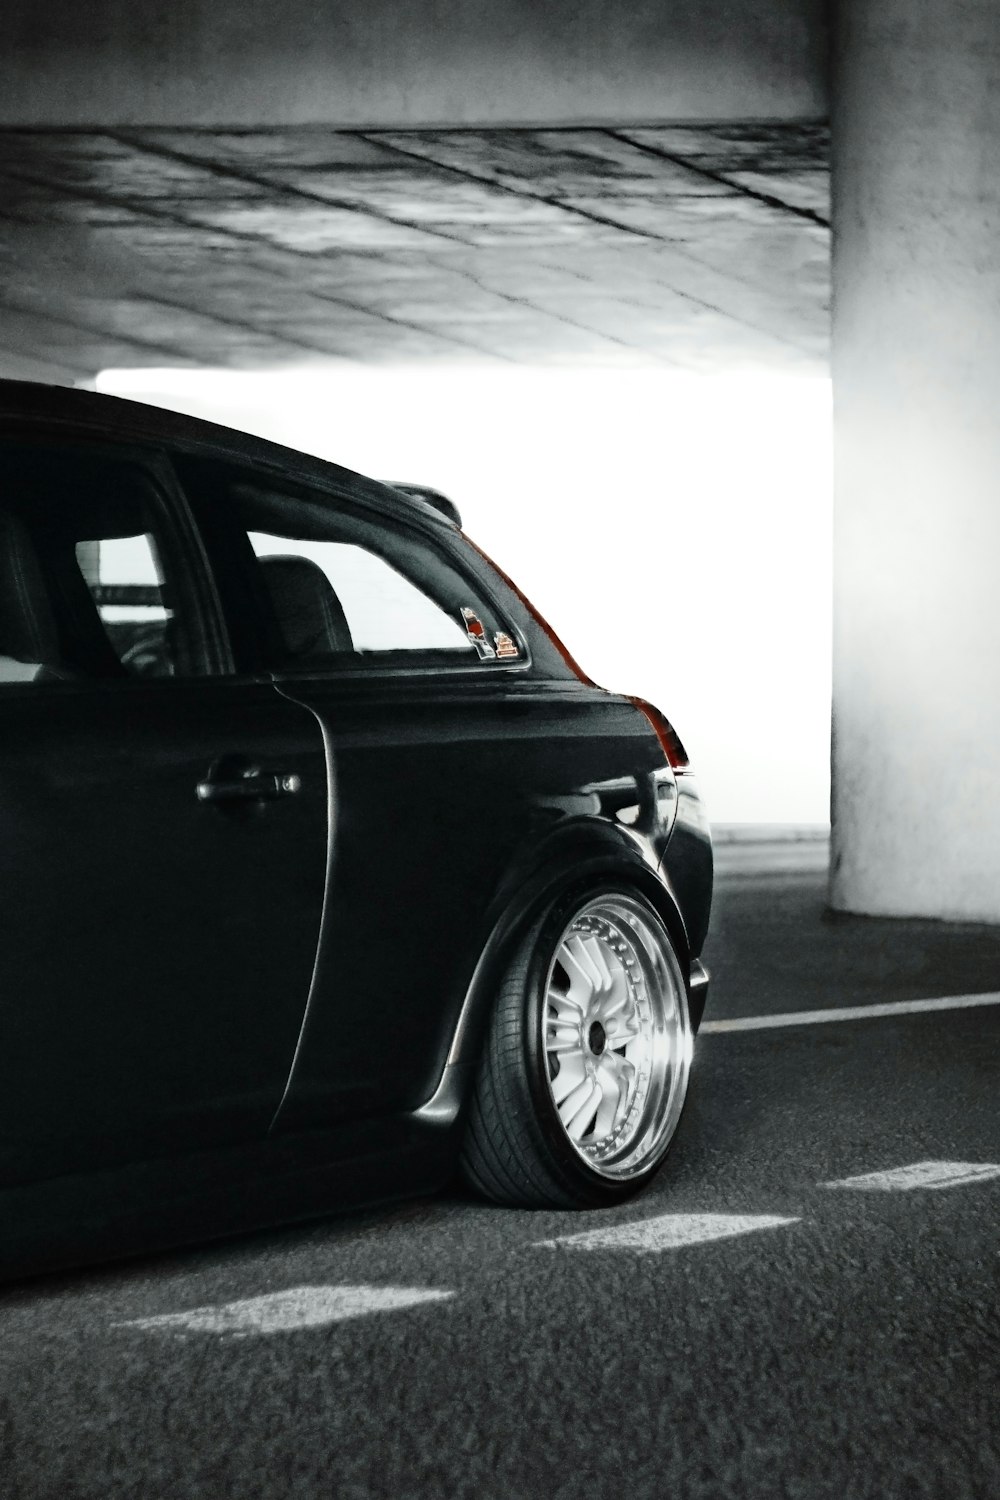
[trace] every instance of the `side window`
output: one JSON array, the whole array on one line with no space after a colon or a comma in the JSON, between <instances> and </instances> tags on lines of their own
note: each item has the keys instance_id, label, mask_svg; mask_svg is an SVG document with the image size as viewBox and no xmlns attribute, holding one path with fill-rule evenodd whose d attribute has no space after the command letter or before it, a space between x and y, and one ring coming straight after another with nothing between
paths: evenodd
<instances>
[{"instance_id":1,"label":"side window","mask_svg":"<svg viewBox=\"0 0 1000 1500\"><path fill-rule=\"evenodd\" d=\"M382 557L354 543L327 541L296 541L259 532L250 532L250 540L274 601L286 648L298 657L315 648L357 652L416 651L475 652L463 625ZM329 626L325 641L320 635L311 644L302 636L302 595L307 592L325 595ZM318 575L325 577L329 590L324 589Z\"/></svg>"},{"instance_id":2,"label":"side window","mask_svg":"<svg viewBox=\"0 0 1000 1500\"><path fill-rule=\"evenodd\" d=\"M207 460L179 457L175 464L198 516L205 544L214 561L217 586L229 618L237 660L285 671L413 671L492 668L522 661L524 649L514 630L461 571L444 541L439 545L408 517L405 499L381 515L321 490L295 486L282 491L245 470Z\"/></svg>"},{"instance_id":3,"label":"side window","mask_svg":"<svg viewBox=\"0 0 1000 1500\"><path fill-rule=\"evenodd\" d=\"M8 442L0 444L0 684L97 678L166 677L206 671L200 623L171 522L156 486L138 461L94 448Z\"/></svg>"}]
</instances>

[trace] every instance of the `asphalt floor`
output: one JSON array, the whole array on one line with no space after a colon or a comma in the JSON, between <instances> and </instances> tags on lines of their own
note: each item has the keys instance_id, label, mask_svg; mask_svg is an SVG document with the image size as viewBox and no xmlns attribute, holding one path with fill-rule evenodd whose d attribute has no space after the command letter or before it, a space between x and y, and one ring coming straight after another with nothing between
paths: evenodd
<instances>
[{"instance_id":1,"label":"asphalt floor","mask_svg":"<svg viewBox=\"0 0 1000 1500\"><path fill-rule=\"evenodd\" d=\"M996 1500L1000 1495L1000 1005L703 1035L688 1106L668 1162L650 1190L621 1208L587 1215L497 1210L456 1188L442 1195L213 1246L26 1282L0 1290L0 1497L4 1500L239 1500L470 1497L570 1500L771 1500ZM708 1016L715 1020L1000 991L1000 928L828 916L821 869L748 871L746 864L721 878L707 957L715 975Z\"/></svg>"}]
</instances>

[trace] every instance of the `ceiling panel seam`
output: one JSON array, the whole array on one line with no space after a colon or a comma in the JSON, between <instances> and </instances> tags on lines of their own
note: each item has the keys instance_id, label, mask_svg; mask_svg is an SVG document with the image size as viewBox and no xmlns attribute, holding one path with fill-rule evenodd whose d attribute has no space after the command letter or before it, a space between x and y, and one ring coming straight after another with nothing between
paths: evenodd
<instances>
[{"instance_id":1,"label":"ceiling panel seam","mask_svg":"<svg viewBox=\"0 0 1000 1500\"><path fill-rule=\"evenodd\" d=\"M288 256L314 263L332 259L330 252L309 252L285 245L277 245L266 237L250 231L235 230L228 226L219 226L192 216L177 215L151 206L133 198L104 193L97 189L82 189L64 184L56 184L32 174L4 167L0 170L11 180L20 181L84 201L122 208L148 218L171 223L179 227L200 229L239 241L262 245L277 257ZM310 289L311 295L328 304L345 308L381 322L410 330L454 346L505 362L512 362L509 356L483 347L471 340L389 315L379 310ZM122 334L123 341L137 343L135 339L129 340Z\"/></svg>"},{"instance_id":2,"label":"ceiling panel seam","mask_svg":"<svg viewBox=\"0 0 1000 1500\"><path fill-rule=\"evenodd\" d=\"M106 136L133 150L155 155L218 177L224 177L288 197L347 212L422 233L464 246L468 243L458 236L399 217L393 216L367 205L363 209L345 200L325 196L283 182L279 179L251 172L182 152L157 142L152 144L144 136L115 131L105 131Z\"/></svg>"},{"instance_id":3,"label":"ceiling panel seam","mask_svg":"<svg viewBox=\"0 0 1000 1500\"><path fill-rule=\"evenodd\" d=\"M464 179L486 185L518 198L539 201L568 213L635 238L669 247L672 253L741 285L756 287L757 283L736 274L719 270L687 250L677 241L650 231L636 229L621 222L540 193L519 189L473 172L408 150L394 142L384 142L375 133L345 132L371 144L383 145L405 157L441 168ZM754 332L763 332L781 343L807 354L811 352L806 346L736 315L725 308L677 288L671 288L681 299L712 312Z\"/></svg>"},{"instance_id":4,"label":"ceiling panel seam","mask_svg":"<svg viewBox=\"0 0 1000 1500\"><path fill-rule=\"evenodd\" d=\"M123 343L160 354L167 354L172 358L181 358L192 363L199 363L196 359L183 353L178 356L176 347L164 345L115 330L104 330L72 317L18 304L2 299L0 303L0 309L20 316L67 327L85 333L107 343Z\"/></svg>"},{"instance_id":5,"label":"ceiling panel seam","mask_svg":"<svg viewBox=\"0 0 1000 1500\"><path fill-rule=\"evenodd\" d=\"M680 362L672 359L658 351L614 335L592 325L570 317L534 302L526 297L504 292L487 284L472 273L460 267L446 265L438 261L433 261L438 268L462 278L486 293L512 305L521 307L542 317L551 319L572 328L595 335L603 340L628 349L641 348L659 363L663 363L675 368L681 368Z\"/></svg>"},{"instance_id":6,"label":"ceiling panel seam","mask_svg":"<svg viewBox=\"0 0 1000 1500\"><path fill-rule=\"evenodd\" d=\"M634 139L624 131L607 128L602 133L643 153L681 167L708 180L729 188L734 192L773 208L782 214L789 214L806 220L826 229L831 227L830 220L812 210L788 203L781 199L746 186L724 174L694 163L679 154L669 152L652 144Z\"/></svg>"}]
</instances>

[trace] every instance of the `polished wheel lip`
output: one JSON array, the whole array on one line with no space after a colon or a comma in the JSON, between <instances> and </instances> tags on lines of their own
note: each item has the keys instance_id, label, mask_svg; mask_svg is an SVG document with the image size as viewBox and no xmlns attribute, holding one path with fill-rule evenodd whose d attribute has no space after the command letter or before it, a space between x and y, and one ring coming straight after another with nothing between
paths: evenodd
<instances>
[{"instance_id":1,"label":"polished wheel lip","mask_svg":"<svg viewBox=\"0 0 1000 1500\"><path fill-rule=\"evenodd\" d=\"M646 1173L663 1155L676 1129L686 1093L693 1045L685 985L670 939L658 918L644 902L622 892L608 892L583 902L563 930L546 971L541 1010L541 1052L549 1096L563 1140L591 1171L611 1181L624 1182Z\"/></svg>"}]
</instances>

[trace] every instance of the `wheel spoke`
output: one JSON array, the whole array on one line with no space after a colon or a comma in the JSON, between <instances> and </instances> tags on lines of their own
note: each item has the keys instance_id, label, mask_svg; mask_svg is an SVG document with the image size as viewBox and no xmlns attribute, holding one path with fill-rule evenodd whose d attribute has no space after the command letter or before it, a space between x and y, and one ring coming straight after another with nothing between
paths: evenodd
<instances>
[{"instance_id":1,"label":"wheel spoke","mask_svg":"<svg viewBox=\"0 0 1000 1500\"><path fill-rule=\"evenodd\" d=\"M608 1020L626 1010L631 1004L634 1010L632 994L624 968L617 964L611 977L610 994L602 1003L601 1010L602 1019Z\"/></svg>"},{"instance_id":2,"label":"wheel spoke","mask_svg":"<svg viewBox=\"0 0 1000 1500\"><path fill-rule=\"evenodd\" d=\"M598 1080L603 1090L603 1097L597 1113L594 1130L595 1137L599 1140L611 1134L617 1120L623 1092L621 1078L609 1067L600 1067L598 1071Z\"/></svg>"},{"instance_id":3,"label":"wheel spoke","mask_svg":"<svg viewBox=\"0 0 1000 1500\"><path fill-rule=\"evenodd\" d=\"M578 1141L583 1136L603 1097L603 1091L595 1079L587 1078L579 1091L581 1100L575 1112L571 1112L570 1106L576 1095L570 1095L559 1112L570 1138Z\"/></svg>"},{"instance_id":4,"label":"wheel spoke","mask_svg":"<svg viewBox=\"0 0 1000 1500\"><path fill-rule=\"evenodd\" d=\"M567 1129L581 1108L587 1103L594 1091L594 1083L591 1077L585 1074L571 1090L566 1090L559 1104L559 1115L564 1125ZM557 1079L555 1083L559 1083L562 1079Z\"/></svg>"},{"instance_id":5,"label":"wheel spoke","mask_svg":"<svg viewBox=\"0 0 1000 1500\"><path fill-rule=\"evenodd\" d=\"M597 989L603 992L609 990L612 985L612 974L606 956L606 951L603 944L597 936L591 935L582 940L582 945L598 977Z\"/></svg>"},{"instance_id":6,"label":"wheel spoke","mask_svg":"<svg viewBox=\"0 0 1000 1500\"><path fill-rule=\"evenodd\" d=\"M547 992L547 1003L558 1011L560 1016L577 1021L586 1009L586 997L582 1001L573 997L572 991L560 991L550 985Z\"/></svg>"},{"instance_id":7,"label":"wheel spoke","mask_svg":"<svg viewBox=\"0 0 1000 1500\"><path fill-rule=\"evenodd\" d=\"M574 933L564 942L563 951L576 966L577 970L585 979L588 985L590 998L603 987L604 977L602 969L595 962L590 949L579 934Z\"/></svg>"},{"instance_id":8,"label":"wheel spoke","mask_svg":"<svg viewBox=\"0 0 1000 1500\"><path fill-rule=\"evenodd\" d=\"M562 944L559 954L559 961L566 973L569 980L569 987L562 997L581 1012L585 1012L589 1007L595 988L593 978L588 969L582 966L578 956L570 949L569 941Z\"/></svg>"},{"instance_id":9,"label":"wheel spoke","mask_svg":"<svg viewBox=\"0 0 1000 1500\"><path fill-rule=\"evenodd\" d=\"M558 1075L551 1082L552 1092L556 1105L561 1106L566 1098L586 1080L584 1061L582 1051L575 1054L570 1054L562 1059ZM562 1117L562 1111L560 1107L560 1117Z\"/></svg>"},{"instance_id":10,"label":"wheel spoke","mask_svg":"<svg viewBox=\"0 0 1000 1500\"><path fill-rule=\"evenodd\" d=\"M615 1053L605 1053L602 1061L608 1073L614 1078L617 1090L615 1118L610 1129L616 1128L624 1117L633 1091L636 1069L628 1060Z\"/></svg>"},{"instance_id":11,"label":"wheel spoke","mask_svg":"<svg viewBox=\"0 0 1000 1500\"><path fill-rule=\"evenodd\" d=\"M576 1052L583 1053L583 1044L580 1038L580 1029L576 1022L566 1022L550 1017L546 1025L546 1052Z\"/></svg>"},{"instance_id":12,"label":"wheel spoke","mask_svg":"<svg viewBox=\"0 0 1000 1500\"><path fill-rule=\"evenodd\" d=\"M558 1054L564 1054L576 1052L582 1054L582 1048L579 1031L576 1027L571 1028L558 1027L548 1030L544 1049L549 1053Z\"/></svg>"}]
</instances>

